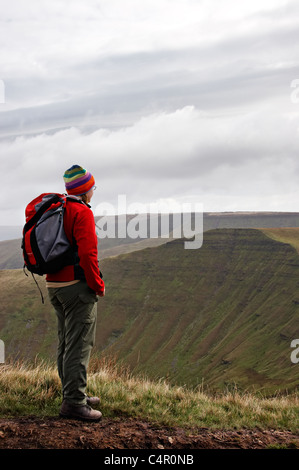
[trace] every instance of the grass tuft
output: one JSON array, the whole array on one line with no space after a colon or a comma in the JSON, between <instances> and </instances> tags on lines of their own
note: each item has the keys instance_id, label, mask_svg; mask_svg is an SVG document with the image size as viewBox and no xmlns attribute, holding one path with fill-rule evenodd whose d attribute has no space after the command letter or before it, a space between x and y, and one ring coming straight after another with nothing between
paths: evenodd
<instances>
[{"instance_id":1,"label":"grass tuft","mask_svg":"<svg viewBox=\"0 0 299 470\"><path fill-rule=\"evenodd\" d=\"M299 403L297 394L284 396L266 397L249 393L241 393L236 390L215 395L210 395L200 390L195 391L182 386L172 386L164 380L154 381L149 380L145 377L132 377L127 368L117 365L113 359L102 359L92 358L90 365L88 379L88 394L101 397L101 410L106 417L120 417L124 416L146 420L159 424L189 428L196 427L202 427L227 429L254 428L266 429L273 428L294 431L298 430ZM36 361L33 365L19 362L0 366L0 417L12 417L29 415L44 416L57 416L61 402L61 387L55 364Z\"/></svg>"}]
</instances>

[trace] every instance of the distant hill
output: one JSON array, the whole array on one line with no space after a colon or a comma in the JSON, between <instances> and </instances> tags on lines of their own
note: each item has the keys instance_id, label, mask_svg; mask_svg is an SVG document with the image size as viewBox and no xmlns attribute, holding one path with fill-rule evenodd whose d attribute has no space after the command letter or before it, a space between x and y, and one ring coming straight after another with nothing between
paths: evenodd
<instances>
[{"instance_id":1,"label":"distant hill","mask_svg":"<svg viewBox=\"0 0 299 470\"><path fill-rule=\"evenodd\" d=\"M299 227L299 213L277 212L234 212L212 213L203 213L203 231L219 228L265 228ZM147 237L134 239L128 236L121 238L117 238L118 230L118 221L116 216L115 222L116 230L116 238L103 238L99 240L99 255L101 260L111 256L116 256L120 254L127 253L146 248L161 245L172 239L173 222L170 215L169 234L169 238L150 238L150 222L149 218L154 216L145 215L141 216L147 219ZM23 267L23 260L21 250L21 239L0 241L0 269L17 269ZM136 215L127 215L127 225ZM100 217L95 217L96 222L99 222ZM5 227L2 227L2 233L5 233ZM181 236L189 236L182 232ZM194 220L194 213L191 219ZM159 229L160 227L160 218L159 220ZM194 223L191 228L194 229ZM161 217L161 213L158 217Z\"/></svg>"},{"instance_id":2,"label":"distant hill","mask_svg":"<svg viewBox=\"0 0 299 470\"><path fill-rule=\"evenodd\" d=\"M16 239L10 240L0 242L0 269L18 269L22 267L24 263L22 256L21 247L21 239Z\"/></svg>"},{"instance_id":3,"label":"distant hill","mask_svg":"<svg viewBox=\"0 0 299 470\"><path fill-rule=\"evenodd\" d=\"M242 389L253 387L272 393L277 391L294 390L298 385L299 365L291 362L291 341L299 336L299 256L295 246L299 239L299 229L266 231L252 229L226 229L210 230L205 233L203 246L197 250L184 250L184 240L175 240L162 245L102 260L101 266L106 283L106 297L98 300L98 324L95 350L104 355L113 355L130 367L133 373L142 372L153 378L166 377L173 383L207 387L211 390L238 387ZM56 346L56 319L48 300L42 307L38 291L33 280L25 276L21 270L2 270L0 274L2 289L0 304L0 337L5 343L7 356L35 359L36 355L54 358ZM39 283L45 293L44 279L38 278Z\"/></svg>"}]
</instances>

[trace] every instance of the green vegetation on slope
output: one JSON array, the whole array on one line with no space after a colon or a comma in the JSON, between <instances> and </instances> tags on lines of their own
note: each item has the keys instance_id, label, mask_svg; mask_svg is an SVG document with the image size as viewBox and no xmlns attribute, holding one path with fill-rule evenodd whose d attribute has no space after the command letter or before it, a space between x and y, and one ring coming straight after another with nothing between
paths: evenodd
<instances>
[{"instance_id":1,"label":"green vegetation on slope","mask_svg":"<svg viewBox=\"0 0 299 470\"><path fill-rule=\"evenodd\" d=\"M106 260L103 267L107 281L107 296L100 305L99 316L102 326L98 330L97 342L107 354L116 354L135 371L149 373L151 377L167 377L177 383L196 386L203 383L211 388L234 386L245 388L252 384L259 388L274 390L283 388L294 389L298 383L298 367L290 361L290 344L292 339L299 337L298 323L299 307L299 256L290 245L277 242L267 237L259 230L222 229L205 232L203 246L198 250L184 250L182 240L168 243L160 247L118 257L113 263Z\"/></svg>"},{"instance_id":2,"label":"green vegetation on slope","mask_svg":"<svg viewBox=\"0 0 299 470\"><path fill-rule=\"evenodd\" d=\"M295 248L298 253L299 253L299 228L295 227L291 227L289 228L272 228L262 229L262 232L269 237L275 240L280 242L289 244Z\"/></svg>"},{"instance_id":3,"label":"green vegetation on slope","mask_svg":"<svg viewBox=\"0 0 299 470\"><path fill-rule=\"evenodd\" d=\"M0 270L1 295L0 298L0 338L5 342L5 356L8 360L10 358L18 359L18 358L34 360L37 355L41 358L54 358L56 354L56 318L52 308L46 295L45 295L45 305L42 304L40 295L36 285L31 275L27 277L22 270ZM46 294L44 283L44 279L36 276L38 282Z\"/></svg>"}]
</instances>

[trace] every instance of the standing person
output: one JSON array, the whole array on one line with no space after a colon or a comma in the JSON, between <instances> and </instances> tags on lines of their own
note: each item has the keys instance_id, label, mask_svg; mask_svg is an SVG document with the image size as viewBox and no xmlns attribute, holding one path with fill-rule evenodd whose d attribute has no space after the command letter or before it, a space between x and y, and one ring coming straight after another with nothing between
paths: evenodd
<instances>
[{"instance_id":1,"label":"standing person","mask_svg":"<svg viewBox=\"0 0 299 470\"><path fill-rule=\"evenodd\" d=\"M67 193L73 197L67 200L64 216L64 227L66 235L74 249L74 264L66 266L56 273L47 275L46 282L51 303L54 306L58 321L58 352L57 359L58 371L62 384L63 400L59 416L92 421L99 421L102 415L100 411L92 409L90 405L96 405L100 402L98 397L87 397L86 393L87 377L87 369L95 337L98 296L105 296L105 285L98 266L98 259L97 240L94 217L89 204L95 189L95 180L91 173L77 165L72 165L63 176Z\"/></svg>"}]
</instances>

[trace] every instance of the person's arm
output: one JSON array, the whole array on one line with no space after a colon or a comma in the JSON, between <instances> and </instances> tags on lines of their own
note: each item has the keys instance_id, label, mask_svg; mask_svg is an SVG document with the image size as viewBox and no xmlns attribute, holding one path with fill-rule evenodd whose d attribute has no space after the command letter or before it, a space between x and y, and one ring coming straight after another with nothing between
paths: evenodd
<instances>
[{"instance_id":1,"label":"person's arm","mask_svg":"<svg viewBox=\"0 0 299 470\"><path fill-rule=\"evenodd\" d=\"M73 228L73 233L78 249L79 263L84 271L86 281L89 287L95 291L98 296L105 296L105 285L103 279L101 279L98 263L98 259L97 238L95 230L95 225L93 213L90 209L86 208L86 210L80 212L77 216Z\"/></svg>"}]
</instances>

